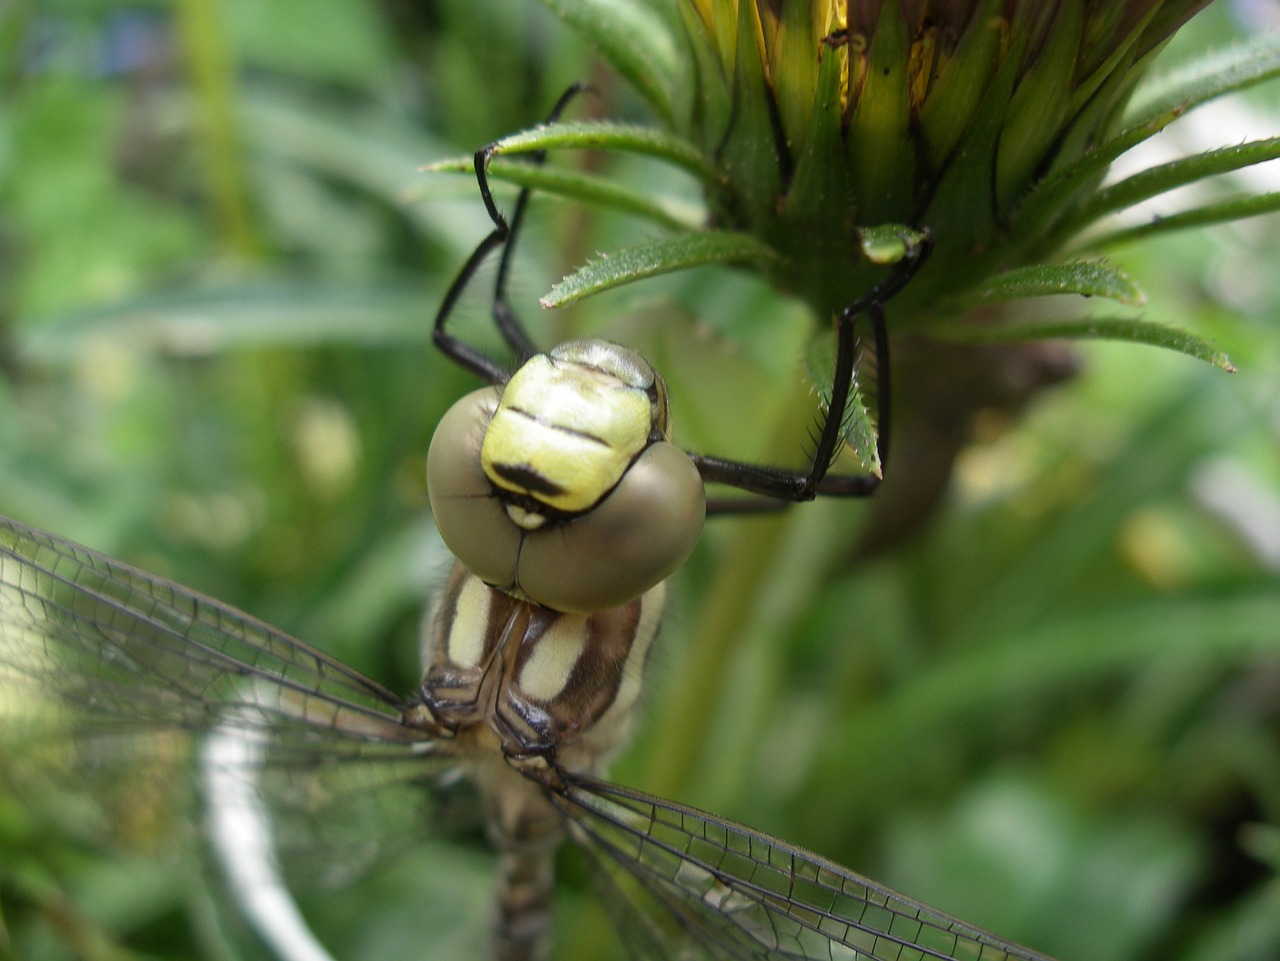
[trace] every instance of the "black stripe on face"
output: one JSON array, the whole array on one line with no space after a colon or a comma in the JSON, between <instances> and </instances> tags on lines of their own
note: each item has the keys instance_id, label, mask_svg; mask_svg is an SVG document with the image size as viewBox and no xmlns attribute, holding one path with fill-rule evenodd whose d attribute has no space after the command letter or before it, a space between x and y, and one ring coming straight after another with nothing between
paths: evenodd
<instances>
[{"instance_id":1,"label":"black stripe on face","mask_svg":"<svg viewBox=\"0 0 1280 961\"><path fill-rule=\"evenodd\" d=\"M490 468L496 475L514 486L536 495L552 497L566 493L565 488L534 469L524 465L514 465L502 463L493 463Z\"/></svg>"},{"instance_id":2,"label":"black stripe on face","mask_svg":"<svg viewBox=\"0 0 1280 961\"><path fill-rule=\"evenodd\" d=\"M504 405L503 409L508 412L519 415L540 426L594 443L602 447L609 448L610 444L605 438L557 421L548 420L529 410L512 405Z\"/></svg>"}]
</instances>

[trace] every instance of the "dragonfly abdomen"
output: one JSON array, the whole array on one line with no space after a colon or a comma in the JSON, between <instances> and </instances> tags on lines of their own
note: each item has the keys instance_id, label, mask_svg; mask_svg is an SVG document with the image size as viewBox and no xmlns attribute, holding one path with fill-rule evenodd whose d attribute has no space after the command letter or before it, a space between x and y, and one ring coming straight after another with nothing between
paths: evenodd
<instances>
[{"instance_id":1,"label":"dragonfly abdomen","mask_svg":"<svg viewBox=\"0 0 1280 961\"><path fill-rule=\"evenodd\" d=\"M474 772L486 810L487 836L499 855L495 887L491 955L494 961L546 961L550 956L554 893L554 855L564 836L563 822L538 784L496 756L479 761Z\"/></svg>"},{"instance_id":2,"label":"dragonfly abdomen","mask_svg":"<svg viewBox=\"0 0 1280 961\"><path fill-rule=\"evenodd\" d=\"M495 961L545 961L550 955L555 851L565 836L562 816L547 794L562 789L564 773L599 774L628 736L649 648L658 627L665 589L661 583L625 605L588 614L568 614L533 605L489 586L457 563L425 628L423 650L426 668L420 692L422 709L432 725L452 733L469 765L483 803L488 836L498 855L490 957Z\"/></svg>"}]
</instances>

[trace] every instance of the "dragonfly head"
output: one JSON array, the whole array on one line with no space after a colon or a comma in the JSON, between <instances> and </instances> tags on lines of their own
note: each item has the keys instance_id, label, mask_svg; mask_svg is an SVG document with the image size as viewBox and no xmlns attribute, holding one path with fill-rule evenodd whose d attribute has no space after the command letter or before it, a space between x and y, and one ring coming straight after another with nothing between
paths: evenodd
<instances>
[{"instance_id":1,"label":"dragonfly head","mask_svg":"<svg viewBox=\"0 0 1280 961\"><path fill-rule=\"evenodd\" d=\"M706 509L701 476L687 455L668 440L669 418L665 386L651 366L634 352L602 340L576 340L529 359L506 384L472 392L453 406L439 424L428 453L428 487L437 525L451 551L481 579L516 596L560 611L587 612L616 606L636 598L680 567L698 540Z\"/></svg>"}]
</instances>

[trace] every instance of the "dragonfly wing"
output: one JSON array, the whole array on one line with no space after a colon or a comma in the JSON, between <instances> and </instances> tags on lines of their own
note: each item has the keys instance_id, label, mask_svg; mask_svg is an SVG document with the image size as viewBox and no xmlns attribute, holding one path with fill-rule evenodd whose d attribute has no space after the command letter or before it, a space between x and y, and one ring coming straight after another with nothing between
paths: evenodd
<instances>
[{"instance_id":1,"label":"dragonfly wing","mask_svg":"<svg viewBox=\"0 0 1280 961\"><path fill-rule=\"evenodd\" d=\"M270 807L279 841L287 845L291 835L316 832L318 811L326 814L319 845L358 848L389 822L419 832L421 821L403 809L427 803L423 787L448 787L456 769L450 745L402 723L403 701L391 692L314 649L226 605L46 533L0 517L0 748L9 744L7 766L39 780L66 779L107 802L106 820L128 837L128 819L121 812L141 809L141 800L161 794L156 806L178 813L209 791L200 744L235 737L256 745L244 762L255 792ZM351 863L348 858L325 857L326 863ZM340 837L344 824L353 828L351 838Z\"/></svg>"},{"instance_id":2,"label":"dragonfly wing","mask_svg":"<svg viewBox=\"0 0 1280 961\"><path fill-rule=\"evenodd\" d=\"M710 814L591 778L569 776L566 788L552 798L569 820L573 835L596 862L612 862L607 873L633 903L645 902L655 920L645 926L650 939L666 938L672 958L845 960L852 961L1050 961L1045 956L1001 939L787 843Z\"/></svg>"},{"instance_id":3,"label":"dragonfly wing","mask_svg":"<svg viewBox=\"0 0 1280 961\"><path fill-rule=\"evenodd\" d=\"M224 604L71 543L6 519L0 519L0 606L3 628L0 662L11 682L25 675L45 693L75 704L83 714L148 724L204 729L221 720L229 706L237 709L245 722L301 724L314 734L326 728L386 741L420 740L424 736L399 724L400 698L325 655Z\"/></svg>"},{"instance_id":4,"label":"dragonfly wing","mask_svg":"<svg viewBox=\"0 0 1280 961\"><path fill-rule=\"evenodd\" d=\"M587 824L572 824L571 832L586 857L600 893L599 898L631 961L697 961L710 958L731 960L763 956L761 947L739 937L740 931L715 917L715 908L710 904L688 899L684 892L662 883L657 875L639 868L617 849L605 844Z\"/></svg>"}]
</instances>

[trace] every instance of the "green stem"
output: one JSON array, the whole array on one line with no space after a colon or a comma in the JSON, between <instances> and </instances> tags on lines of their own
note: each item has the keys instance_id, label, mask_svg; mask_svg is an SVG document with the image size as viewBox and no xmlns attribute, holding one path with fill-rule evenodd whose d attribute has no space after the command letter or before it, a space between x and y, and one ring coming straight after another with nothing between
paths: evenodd
<instances>
[{"instance_id":1,"label":"green stem","mask_svg":"<svg viewBox=\"0 0 1280 961\"><path fill-rule=\"evenodd\" d=\"M725 693L724 685L731 672L730 659L750 627L755 609L752 600L758 598L778 560L778 551L793 516L788 511L746 519L719 521L734 525L707 594L700 604L691 633L693 641L686 660L662 698L662 710L656 713L654 736L636 783L659 796L680 798L703 755L712 721ZM812 415L814 399L809 385L798 379L789 397L783 405L763 462L780 463L795 455L796 426Z\"/></svg>"},{"instance_id":2,"label":"green stem","mask_svg":"<svg viewBox=\"0 0 1280 961\"><path fill-rule=\"evenodd\" d=\"M255 259L262 254L262 245L254 226L235 114L236 78L217 0L178 0L177 19L185 53L190 82L194 89L207 165L207 188L214 211L227 247L242 258Z\"/></svg>"},{"instance_id":3,"label":"green stem","mask_svg":"<svg viewBox=\"0 0 1280 961\"><path fill-rule=\"evenodd\" d=\"M637 781L645 790L666 797L680 797L695 768L703 758L707 732L720 701L735 643L748 628L753 608L748 600L756 595L758 588L766 579L789 518L784 513L740 522L725 546L724 557L691 631L694 641L673 685L664 697L645 770Z\"/></svg>"}]
</instances>

